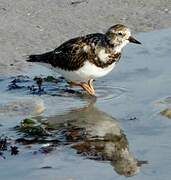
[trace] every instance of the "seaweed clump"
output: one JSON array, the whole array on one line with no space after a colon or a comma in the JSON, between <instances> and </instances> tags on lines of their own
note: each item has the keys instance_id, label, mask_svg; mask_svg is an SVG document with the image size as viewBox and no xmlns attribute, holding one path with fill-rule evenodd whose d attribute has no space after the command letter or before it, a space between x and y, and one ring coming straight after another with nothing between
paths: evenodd
<instances>
[{"instance_id":1,"label":"seaweed clump","mask_svg":"<svg viewBox=\"0 0 171 180\"><path fill-rule=\"evenodd\" d=\"M22 120L19 126L16 127L16 129L20 132L24 133L26 137L27 136L32 136L36 137L49 136L50 134L41 123L38 123L35 119L31 119L27 118L23 120Z\"/></svg>"},{"instance_id":2,"label":"seaweed clump","mask_svg":"<svg viewBox=\"0 0 171 180\"><path fill-rule=\"evenodd\" d=\"M12 146L10 141L11 140L6 137L0 137L0 157L4 159L6 159L5 155L4 154L5 151L9 151L11 155L17 155L19 152L19 150L17 146Z\"/></svg>"}]
</instances>

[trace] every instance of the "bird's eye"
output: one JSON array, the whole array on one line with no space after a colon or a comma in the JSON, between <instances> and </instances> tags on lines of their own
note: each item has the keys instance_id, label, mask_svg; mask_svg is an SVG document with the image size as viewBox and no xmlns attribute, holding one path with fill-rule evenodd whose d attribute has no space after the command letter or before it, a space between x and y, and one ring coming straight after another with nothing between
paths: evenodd
<instances>
[{"instance_id":1,"label":"bird's eye","mask_svg":"<svg viewBox=\"0 0 171 180\"><path fill-rule=\"evenodd\" d=\"M118 34L118 35L122 36L123 35L120 31Z\"/></svg>"}]
</instances>

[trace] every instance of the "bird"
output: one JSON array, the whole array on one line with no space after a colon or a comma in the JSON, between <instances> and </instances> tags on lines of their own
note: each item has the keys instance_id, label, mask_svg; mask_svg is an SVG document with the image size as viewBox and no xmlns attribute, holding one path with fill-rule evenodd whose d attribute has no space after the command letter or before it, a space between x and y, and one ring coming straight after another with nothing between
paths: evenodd
<instances>
[{"instance_id":1,"label":"bird","mask_svg":"<svg viewBox=\"0 0 171 180\"><path fill-rule=\"evenodd\" d=\"M40 63L49 67L53 69L58 73L62 75L70 85L72 87L80 87L86 91L90 96L95 96L95 90L93 86L93 82L97 79L106 75L112 71L112 70L119 61L121 57L121 53L124 46L130 43L142 44L131 35L131 30L126 26L121 24L117 24L112 26L104 33L94 33L76 37L66 41L53 50L46 52L42 54L33 54L28 56L27 61L32 62Z\"/></svg>"}]
</instances>

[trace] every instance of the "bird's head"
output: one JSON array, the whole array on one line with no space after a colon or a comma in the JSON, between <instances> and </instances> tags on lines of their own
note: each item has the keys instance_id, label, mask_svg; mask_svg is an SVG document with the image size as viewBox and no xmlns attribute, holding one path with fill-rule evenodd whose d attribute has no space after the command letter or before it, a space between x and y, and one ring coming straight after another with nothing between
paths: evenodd
<instances>
[{"instance_id":1,"label":"bird's head","mask_svg":"<svg viewBox=\"0 0 171 180\"><path fill-rule=\"evenodd\" d=\"M107 39L108 39L110 44L114 47L114 50L120 52L124 46L130 42L131 43L141 44L140 42L135 39L135 38L131 36L131 32L129 28L121 24L116 24L118 25L115 25L109 28L106 33Z\"/></svg>"}]
</instances>

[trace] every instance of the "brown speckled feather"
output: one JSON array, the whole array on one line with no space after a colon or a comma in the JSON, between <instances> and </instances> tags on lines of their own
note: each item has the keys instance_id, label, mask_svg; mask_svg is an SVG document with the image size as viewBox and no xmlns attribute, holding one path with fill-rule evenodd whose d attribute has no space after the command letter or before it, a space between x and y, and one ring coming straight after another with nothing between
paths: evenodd
<instances>
[{"instance_id":1,"label":"brown speckled feather","mask_svg":"<svg viewBox=\"0 0 171 180\"><path fill-rule=\"evenodd\" d=\"M88 61L94 64L99 67L104 68L119 60L121 56L121 53L114 53L111 46L108 42L107 38L105 34L97 33L95 34L90 34L86 36L74 38L67 41L61 45L53 51L44 54L38 55L32 55L30 56L28 61L33 62L39 62L48 63L52 65L53 67L57 67L65 70L72 71L77 70L83 66L85 61ZM95 51L97 47L100 48L105 48L106 52L110 54L109 56L109 60L106 62L102 62L96 54ZM86 51L85 49L86 46Z\"/></svg>"}]
</instances>

